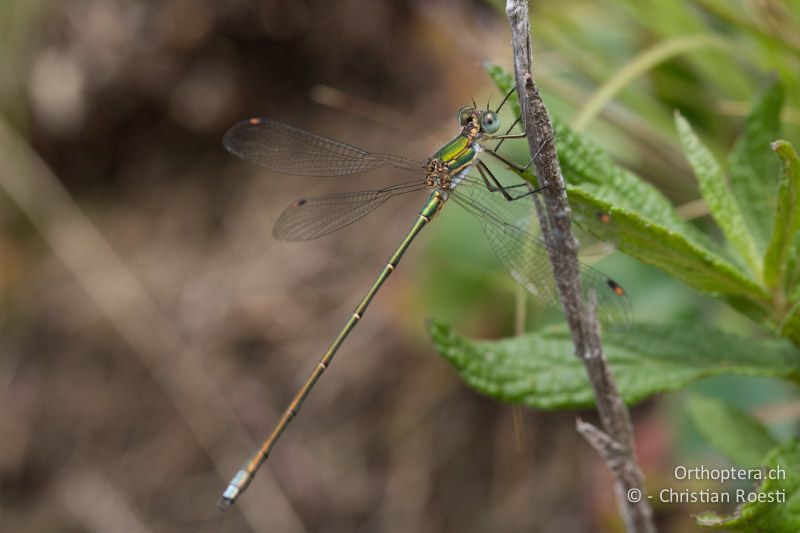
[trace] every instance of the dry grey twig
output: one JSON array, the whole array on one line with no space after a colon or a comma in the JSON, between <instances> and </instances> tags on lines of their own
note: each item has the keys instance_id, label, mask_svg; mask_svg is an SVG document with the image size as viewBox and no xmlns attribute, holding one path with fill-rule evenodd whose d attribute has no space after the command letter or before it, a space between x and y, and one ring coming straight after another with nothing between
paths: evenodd
<instances>
[{"instance_id":1,"label":"dry grey twig","mask_svg":"<svg viewBox=\"0 0 800 533\"><path fill-rule=\"evenodd\" d=\"M633 429L628 411L620 396L603 354L593 294L588 303L583 301L577 254L578 244L572 233L569 207L557 155L552 126L546 108L532 77L532 60L527 0L507 0L507 12L511 26L516 88L521 107L523 124L528 140L531 154L538 154L534 161L544 201L534 197L543 237L547 245L560 298L572 336L576 355L583 362L594 391L603 430L579 420L576 428L601 455L614 476L617 501L628 531L649 533L656 531L652 518L652 511L645 497L636 502L628 498L629 491L638 489L643 494L643 478L635 457Z\"/></svg>"}]
</instances>

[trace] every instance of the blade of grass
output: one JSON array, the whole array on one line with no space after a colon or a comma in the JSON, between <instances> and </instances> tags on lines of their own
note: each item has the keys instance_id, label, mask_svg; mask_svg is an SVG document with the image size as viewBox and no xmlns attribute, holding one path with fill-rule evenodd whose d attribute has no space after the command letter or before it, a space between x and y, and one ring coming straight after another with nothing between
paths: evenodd
<instances>
[{"instance_id":1,"label":"blade of grass","mask_svg":"<svg viewBox=\"0 0 800 533\"><path fill-rule=\"evenodd\" d=\"M598 115L601 111L613 98L633 81L655 66L676 56L700 49L707 48L716 48L729 51L733 46L729 41L716 35L708 34L695 35L665 40L644 51L632 59L613 75L609 77L607 82L597 89L582 108L576 114L571 123L572 128L579 132L584 130Z\"/></svg>"}]
</instances>

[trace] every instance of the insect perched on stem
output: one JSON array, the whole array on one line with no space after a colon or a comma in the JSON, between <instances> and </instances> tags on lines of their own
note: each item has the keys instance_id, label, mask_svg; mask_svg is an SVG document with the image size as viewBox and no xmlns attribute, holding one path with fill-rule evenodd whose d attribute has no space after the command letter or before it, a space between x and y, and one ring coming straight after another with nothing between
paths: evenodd
<instances>
[{"instance_id":1,"label":"insect perched on stem","mask_svg":"<svg viewBox=\"0 0 800 533\"><path fill-rule=\"evenodd\" d=\"M232 505L249 484L346 338L362 318L370 302L396 267L413 240L450 199L478 218L494 251L515 279L534 295L547 303L557 303L557 294L545 245L539 236L531 232L533 207L530 196L538 191L521 179L510 185L502 185L479 155L484 152L518 173L528 168L516 166L495 151L504 140L525 137L524 133L511 133L516 122L501 135L499 112L511 92L495 111L464 107L458 111L459 133L423 163L390 154L371 153L350 145L267 119L253 118L235 125L224 135L224 146L233 154L278 172L302 176L345 176L385 167L420 174L418 178L380 189L301 198L286 208L274 226L274 237L286 240L309 240L331 233L360 219L392 198L426 189L431 191L412 226L315 368L258 451L233 477L217 505L222 509ZM629 312L627 299L621 286L595 269L582 264L583 290L595 290L601 321L615 323L626 322ZM494 149L484 145L496 141Z\"/></svg>"}]
</instances>

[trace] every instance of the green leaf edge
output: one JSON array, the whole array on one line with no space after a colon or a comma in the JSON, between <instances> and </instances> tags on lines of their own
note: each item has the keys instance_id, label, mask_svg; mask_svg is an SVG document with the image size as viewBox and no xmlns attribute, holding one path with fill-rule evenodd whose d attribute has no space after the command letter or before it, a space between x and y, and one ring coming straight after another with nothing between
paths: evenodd
<instances>
[{"instance_id":1,"label":"green leaf edge","mask_svg":"<svg viewBox=\"0 0 800 533\"><path fill-rule=\"evenodd\" d=\"M768 80L767 84L754 99L751 109L745 121L744 128L728 156L727 167L731 189L738 200L745 219L761 250L766 248L772 226L776 201L774 197L776 181L772 178L777 175L777 163L767 151L769 144L781 137L781 111L784 101L784 89L779 77L773 74Z\"/></svg>"},{"instance_id":2,"label":"green leaf edge","mask_svg":"<svg viewBox=\"0 0 800 533\"><path fill-rule=\"evenodd\" d=\"M721 166L712 153L699 138L689 123L677 110L675 116L675 124L682 147L697 179L701 193L713 217L721 228L727 239L753 273L760 279L762 275L761 254L755 241L746 224L737 200L726 179Z\"/></svg>"},{"instance_id":3,"label":"green leaf edge","mask_svg":"<svg viewBox=\"0 0 800 533\"><path fill-rule=\"evenodd\" d=\"M764 276L768 287L778 288L784 293L790 289L788 275L789 256L794 245L797 234L800 229L800 160L797 153L789 142L782 140L771 143L771 149L779 156L781 163L781 170L778 188L778 198L774 220L773 230L764 260Z\"/></svg>"},{"instance_id":4,"label":"green leaf edge","mask_svg":"<svg viewBox=\"0 0 800 533\"><path fill-rule=\"evenodd\" d=\"M719 256L711 253L681 233L675 232L648 219L637 213L617 207L577 186L568 186L569 197L591 209L608 214L614 222L618 236L614 243L619 250L646 263L654 265L699 291L717 295L742 297L752 301L763 307L769 300L769 294L751 279L743 274L736 266ZM629 229L632 235L642 232L642 237L650 236L650 247L637 246L632 238L626 238L626 233ZM595 230L595 226L582 224L582 220L578 219L578 224L601 239L605 236ZM707 281L700 282L694 272L701 272Z\"/></svg>"},{"instance_id":5,"label":"green leaf edge","mask_svg":"<svg viewBox=\"0 0 800 533\"><path fill-rule=\"evenodd\" d=\"M725 374L781 378L800 383L800 354L786 342L772 339L759 340L737 336L700 325L667 325L636 323L624 330L611 330L604 333L604 345L608 359L624 401L630 405L659 393L675 391L698 379ZM465 383L479 393L503 402L521 404L541 409L554 409L588 407L594 405L594 395L582 364L573 354L572 338L564 328L553 328L520 336L494 340L473 340L458 334L448 325L429 319L428 332L438 353L454 366ZM619 366L624 363L630 366L641 365L642 353L656 363L659 359L672 362L676 359L649 354L641 347L649 342L663 344L665 335L685 335L673 345L677 347L696 345L698 336L705 335L707 339L712 333L719 336L727 346L749 345L748 352L759 353L758 359L744 363L721 364L693 369L689 365L698 363L696 356L686 353L686 364L681 366L682 376L672 376L646 390L631 391L628 385L634 375ZM536 370L511 364L508 368L497 368L494 376L487 374L479 375L481 365L505 363L497 354L512 348L514 344L562 345L558 353L537 354L530 352L530 358L547 357L548 372L560 364L567 369L567 380L555 391L543 393L520 388L519 382L529 379L537 380ZM771 368L765 365L770 361L764 354L775 355Z\"/></svg>"}]
</instances>

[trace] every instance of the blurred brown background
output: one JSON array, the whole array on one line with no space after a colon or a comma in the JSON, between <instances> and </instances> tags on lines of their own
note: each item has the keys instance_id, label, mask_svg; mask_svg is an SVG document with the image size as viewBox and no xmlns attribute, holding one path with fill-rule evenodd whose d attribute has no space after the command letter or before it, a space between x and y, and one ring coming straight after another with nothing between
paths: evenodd
<instances>
[{"instance_id":1,"label":"blurred brown background","mask_svg":"<svg viewBox=\"0 0 800 533\"><path fill-rule=\"evenodd\" d=\"M3 52L0 56L0 180L0 288L3 300L0 376L0 525L2 531L210 531L351 532L614 531L620 528L605 469L574 431L575 414L516 411L469 391L428 343L423 325L426 316L449 319L471 336L497 337L513 331L514 286L496 265L467 256L468 283L430 293L449 272L445 257L455 242L469 250L477 230L446 215L418 240L347 343L239 505L223 515L214 506L226 482L274 423L408 227L422 197L396 203L347 230L312 243L286 243L273 240L269 229L282 208L299 195L370 187L391 181L391 173L327 180L280 176L238 161L222 149L221 138L227 127L247 116L267 116L375 150L423 159L454 132L456 110L472 99L497 98L480 64L486 58L509 66L508 30L501 8L476 1L299 1L83 0L26 2L9 0L0 7ZM640 453L649 474L661 468L669 441L655 405L637 409ZM585 2L543 3L548 17L586 8ZM558 78L558 58L540 49L543 75ZM689 527L689 516L669 519L673 531ZM690 195L673 174L673 194Z\"/></svg>"}]
</instances>

